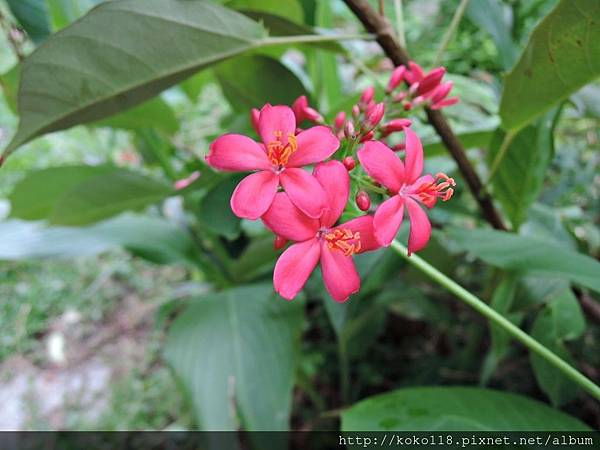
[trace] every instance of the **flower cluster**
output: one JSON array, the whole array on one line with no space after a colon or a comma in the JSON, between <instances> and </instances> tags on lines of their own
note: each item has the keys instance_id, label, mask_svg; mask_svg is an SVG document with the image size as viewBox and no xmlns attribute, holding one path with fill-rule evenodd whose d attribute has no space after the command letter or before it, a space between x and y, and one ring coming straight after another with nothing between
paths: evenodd
<instances>
[{"instance_id":1,"label":"flower cluster","mask_svg":"<svg viewBox=\"0 0 600 450\"><path fill-rule=\"evenodd\" d=\"M310 106L306 97L299 97L291 107L269 104L251 111L251 122L262 142L237 134L224 134L214 141L206 158L211 167L225 171L253 172L241 181L233 192L230 203L233 211L238 217L253 220L260 219L275 235L275 248L280 249L290 244L277 261L273 279L275 291L290 301L300 292L316 266L320 265L325 286L334 301L343 302L360 289L360 279L353 260L353 255L390 245L399 231L406 210L410 224L408 247L409 254L423 248L430 238L431 224L422 206L433 208L438 199L447 200L453 195L454 180L443 173L423 175L423 147L406 114L418 107L437 109L456 103L457 98L447 98L452 86L452 82L442 82L446 69L437 68L426 73L416 64L411 62L408 67L401 66L393 70L382 102L375 102L375 90L372 86L365 90L349 116L344 112L338 113L331 126L326 125L323 116ZM404 141L393 145L388 142L393 136L404 134ZM373 209L369 192L377 196L379 205ZM339 223L344 211L350 219ZM355 192L354 202L349 204L350 192Z\"/></svg>"}]
</instances>

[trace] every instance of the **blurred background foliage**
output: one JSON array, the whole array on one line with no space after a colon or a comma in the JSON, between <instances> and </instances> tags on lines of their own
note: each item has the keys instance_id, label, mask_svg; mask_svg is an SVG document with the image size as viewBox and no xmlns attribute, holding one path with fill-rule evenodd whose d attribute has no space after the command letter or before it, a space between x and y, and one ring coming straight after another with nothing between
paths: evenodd
<instances>
[{"instance_id":1,"label":"blurred background foliage","mask_svg":"<svg viewBox=\"0 0 600 450\"><path fill-rule=\"evenodd\" d=\"M0 173L0 399L11 409L0 428L17 429L328 429L338 426L339 416L330 412L382 392L399 391L362 402L342 415L344 429L426 429L448 414L462 418L438 426L459 428L473 419L486 429L600 426L600 406L544 361L537 359L390 251L362 255L358 262L364 288L345 305L329 300L319 279L310 279L303 299L288 304L275 297L269 284L275 257L271 237L259 224L239 220L230 212L228 199L239 178L209 171L202 161L211 140L225 131L252 134L247 111L268 102L289 104L304 93L327 118L350 108L362 89L370 84L385 85L392 66L372 40L261 47L206 68L131 110L34 139L8 158ZM488 187L515 235L507 236L487 228L451 157L425 121L414 124L424 142L428 170L447 172L459 181L454 200L432 211L435 235L422 257L476 294L595 381L600 381L599 260L600 256L599 84L588 84L521 129L498 126L518 122L518 104L501 103L503 88L520 80L511 70L527 45L535 26L561 2L544 0L472 0L442 58L461 102L446 113L483 180L494 174ZM88 12L99 0L6 1L1 4L3 31L0 35L0 141L4 149L17 128L16 100L21 60L44 41ZM273 36L362 31L359 23L342 1L286 0L223 0L218 2L262 24ZM414 60L428 69L436 63L438 47L459 1L404 0L406 43ZM519 394L561 409L577 420L517 396L476 389L477 385ZM191 186L176 194L171 183L198 170L202 174ZM423 419L391 406L418 404L428 412ZM518 424L510 419L525 407L532 422ZM395 22L394 1L383 1L389 20ZM466 410L451 409L458 398L467 404ZM589 42L591 54L598 55L598 42ZM486 410L493 401L507 407ZM470 385L466 392L449 388Z\"/></svg>"}]
</instances>

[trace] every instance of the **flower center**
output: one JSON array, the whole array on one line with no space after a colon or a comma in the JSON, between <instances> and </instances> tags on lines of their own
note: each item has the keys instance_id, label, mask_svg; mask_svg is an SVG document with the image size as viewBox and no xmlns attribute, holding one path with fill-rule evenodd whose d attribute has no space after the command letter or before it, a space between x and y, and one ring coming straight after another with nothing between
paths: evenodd
<instances>
[{"instance_id":1,"label":"flower center","mask_svg":"<svg viewBox=\"0 0 600 450\"><path fill-rule=\"evenodd\" d=\"M434 206L438 198L440 198L444 201L448 200L452 197L454 190L453 188L456 184L453 178L448 177L445 173L438 173L434 182L421 184L414 193L424 205L430 208Z\"/></svg>"},{"instance_id":2,"label":"flower center","mask_svg":"<svg viewBox=\"0 0 600 450\"><path fill-rule=\"evenodd\" d=\"M279 168L287 164L290 156L297 150L297 143L296 136L290 133L287 136L287 143L282 142L283 133L280 131L275 131L274 134L276 139L268 144L267 149L267 155L271 163Z\"/></svg>"},{"instance_id":3,"label":"flower center","mask_svg":"<svg viewBox=\"0 0 600 450\"><path fill-rule=\"evenodd\" d=\"M328 248L332 250L341 251L346 256L350 256L360 251L361 247L360 238L360 232L353 232L349 229L345 229L336 228L336 229L324 232L321 237L326 241Z\"/></svg>"}]
</instances>

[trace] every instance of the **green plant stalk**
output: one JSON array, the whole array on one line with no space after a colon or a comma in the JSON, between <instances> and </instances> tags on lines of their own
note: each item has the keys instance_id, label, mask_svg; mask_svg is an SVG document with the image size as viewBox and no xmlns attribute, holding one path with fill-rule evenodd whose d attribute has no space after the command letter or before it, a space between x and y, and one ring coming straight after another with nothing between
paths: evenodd
<instances>
[{"instance_id":1,"label":"green plant stalk","mask_svg":"<svg viewBox=\"0 0 600 450\"><path fill-rule=\"evenodd\" d=\"M403 9L402 0L394 0L394 7L395 11L396 21L397 34L398 40L401 46L406 49L407 48L405 34L403 13Z\"/></svg>"},{"instance_id":2,"label":"green plant stalk","mask_svg":"<svg viewBox=\"0 0 600 450\"><path fill-rule=\"evenodd\" d=\"M534 352L560 371L600 402L600 387L549 349L520 329L503 316L490 307L484 302L421 258L415 254L408 256L406 247L397 241L393 241L391 247L412 265L423 273L455 295L462 301L470 306L482 315L527 347L530 351Z\"/></svg>"},{"instance_id":3,"label":"green plant stalk","mask_svg":"<svg viewBox=\"0 0 600 450\"><path fill-rule=\"evenodd\" d=\"M252 47L257 47L275 45L308 43L337 41L348 40L372 40L376 39L376 36L372 34L342 34L320 35L316 35L279 36L270 36L256 42L256 44Z\"/></svg>"},{"instance_id":4,"label":"green plant stalk","mask_svg":"<svg viewBox=\"0 0 600 450\"><path fill-rule=\"evenodd\" d=\"M433 66L437 66L441 63L443 55L456 31L461 20L468 5L469 0L462 0L458 7L453 17L449 26L444 35L437 52L434 62Z\"/></svg>"}]
</instances>

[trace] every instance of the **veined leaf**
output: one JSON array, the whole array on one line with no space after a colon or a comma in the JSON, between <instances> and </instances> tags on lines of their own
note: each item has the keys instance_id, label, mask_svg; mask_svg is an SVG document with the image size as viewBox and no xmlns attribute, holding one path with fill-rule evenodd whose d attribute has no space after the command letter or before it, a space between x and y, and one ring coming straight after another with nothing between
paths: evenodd
<instances>
[{"instance_id":1,"label":"veined leaf","mask_svg":"<svg viewBox=\"0 0 600 450\"><path fill-rule=\"evenodd\" d=\"M454 228L449 230L449 236L460 248L473 254L487 263L505 269L569 280L600 293L600 263L592 258L566 248L547 239L541 239L488 229L478 229L466 230Z\"/></svg>"},{"instance_id":2,"label":"veined leaf","mask_svg":"<svg viewBox=\"0 0 600 450\"><path fill-rule=\"evenodd\" d=\"M45 1L35 0L6 0L11 11L22 27L33 41L38 44L45 40L51 34L50 24L48 14L49 12Z\"/></svg>"},{"instance_id":3,"label":"veined leaf","mask_svg":"<svg viewBox=\"0 0 600 450\"><path fill-rule=\"evenodd\" d=\"M240 424L245 430L287 430L291 405L291 394L294 381L296 357L302 321L302 302L287 303L276 297L271 285L252 285L207 295L196 300L175 321L169 331L166 344L165 357L189 394L191 399L198 427L203 430L236 430Z\"/></svg>"},{"instance_id":4,"label":"veined leaf","mask_svg":"<svg viewBox=\"0 0 600 450\"><path fill-rule=\"evenodd\" d=\"M265 35L264 29L258 24L240 14L209 2L178 0L124 0L100 4L80 20L51 37L24 61L18 103L21 120L16 134L5 150L5 156L23 144L42 134L101 119L141 103L168 87L181 81L207 65L238 54L256 45Z\"/></svg>"},{"instance_id":5,"label":"veined leaf","mask_svg":"<svg viewBox=\"0 0 600 450\"><path fill-rule=\"evenodd\" d=\"M519 395L488 389L460 387L422 387L402 389L368 398L356 404L342 413L342 431L506 431L590 431L589 427L575 418L535 401Z\"/></svg>"},{"instance_id":6,"label":"veined leaf","mask_svg":"<svg viewBox=\"0 0 600 450\"><path fill-rule=\"evenodd\" d=\"M506 78L500 108L503 128L507 130L518 130L563 100L586 84L600 76L600 48L597 44L600 40L600 3L596 0L561 0L557 6L534 30L524 51L515 67Z\"/></svg>"}]
</instances>

